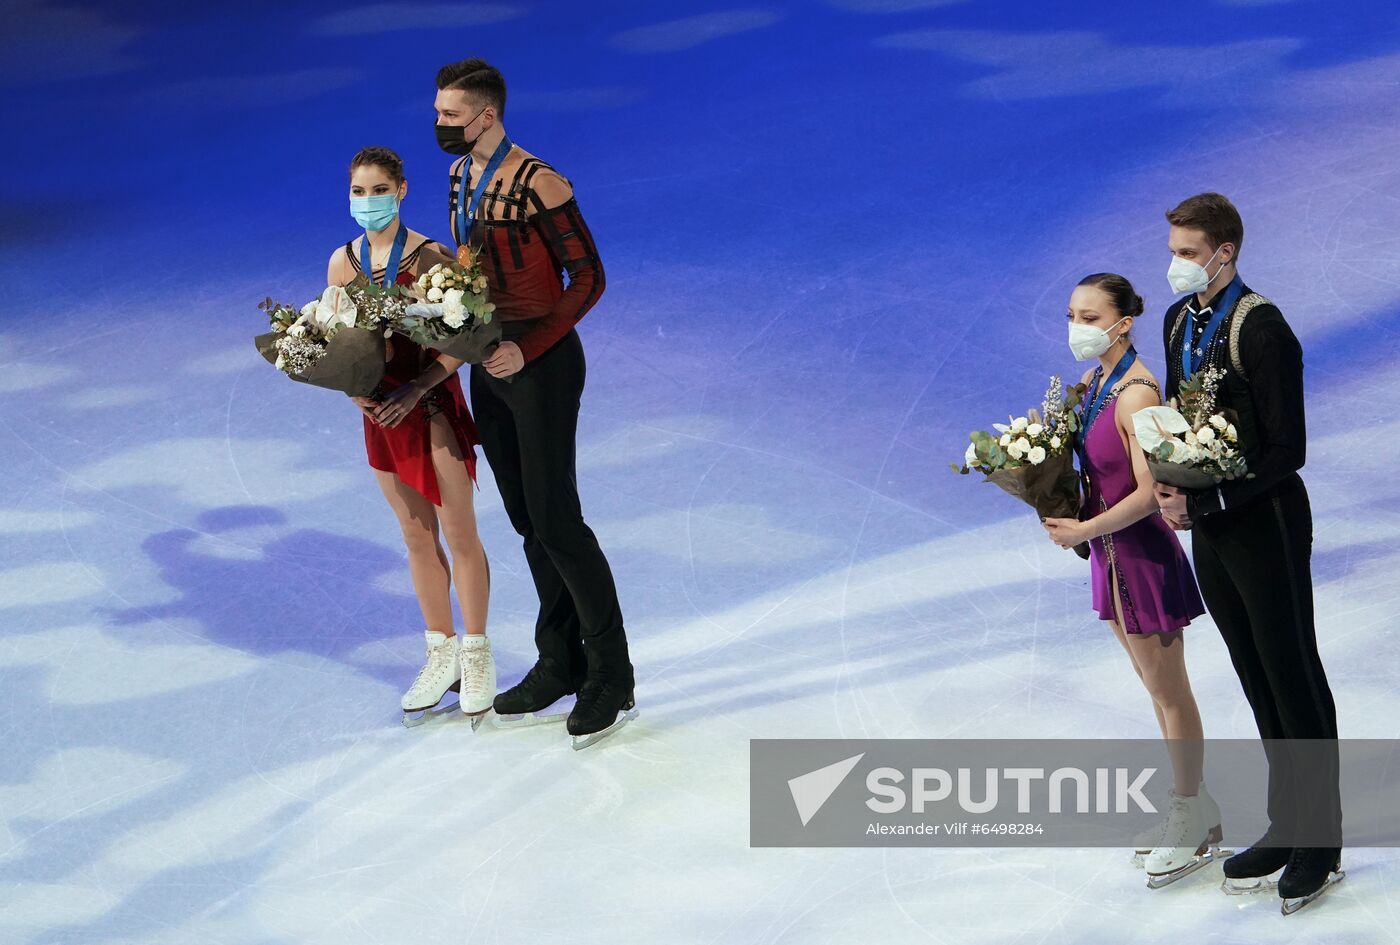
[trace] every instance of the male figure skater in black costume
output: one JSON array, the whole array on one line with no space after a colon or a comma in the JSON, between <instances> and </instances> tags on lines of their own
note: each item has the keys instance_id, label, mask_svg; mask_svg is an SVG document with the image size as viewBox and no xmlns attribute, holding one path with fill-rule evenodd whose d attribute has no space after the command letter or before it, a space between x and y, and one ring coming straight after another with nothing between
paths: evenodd
<instances>
[{"instance_id":1,"label":"male figure skater in black costume","mask_svg":"<svg viewBox=\"0 0 1400 945\"><path fill-rule=\"evenodd\" d=\"M1277 887L1286 914L1296 911L1340 878L1341 821L1336 710L1316 642L1310 567L1312 520L1307 490L1297 471L1305 464L1305 437L1302 347L1277 307L1245 286L1237 272L1244 225L1233 203L1217 193L1192 196L1167 213L1173 259L1168 277L1174 291L1193 293L1168 308L1164 323L1168 396L1177 396L1184 379L1207 367L1222 371L1217 407L1234 411L1251 478L1223 482L1216 488L1188 493L1160 483L1156 488L1162 513L1175 528L1191 528L1194 564L1205 604L1223 635L1269 759L1268 811L1271 826L1263 838L1222 864L1227 882L1252 880L1256 888L1268 888L1260 880L1283 868Z\"/></svg>"}]
</instances>

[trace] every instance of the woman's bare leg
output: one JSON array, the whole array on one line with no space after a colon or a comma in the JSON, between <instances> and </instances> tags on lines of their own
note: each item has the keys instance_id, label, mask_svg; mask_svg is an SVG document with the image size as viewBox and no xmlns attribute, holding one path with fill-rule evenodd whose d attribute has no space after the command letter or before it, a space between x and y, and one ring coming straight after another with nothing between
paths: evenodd
<instances>
[{"instance_id":1,"label":"woman's bare leg","mask_svg":"<svg viewBox=\"0 0 1400 945\"><path fill-rule=\"evenodd\" d=\"M1191 797L1198 793L1202 777L1204 747L1202 723L1186 670L1184 654L1184 640L1182 632L1133 634L1122 632L1124 625L1116 571L1110 571L1110 579L1118 620L1115 626L1153 702L1173 767L1174 793Z\"/></svg>"},{"instance_id":2,"label":"woman's bare leg","mask_svg":"<svg viewBox=\"0 0 1400 945\"><path fill-rule=\"evenodd\" d=\"M1180 795L1195 795L1202 779L1203 751L1203 728L1197 704L1191 689L1185 663L1183 634L1179 631L1169 633L1149 633L1130 637L1130 643L1143 669L1144 682L1161 710L1165 723L1168 748L1172 758L1176 793Z\"/></svg>"},{"instance_id":3,"label":"woman's bare leg","mask_svg":"<svg viewBox=\"0 0 1400 945\"><path fill-rule=\"evenodd\" d=\"M438 414L430 422L430 443L442 504L437 510L437 517L454 565L456 588L467 634L482 634L486 632L490 590L489 567L477 528L474 509L474 487L457 440L445 418Z\"/></svg>"},{"instance_id":4,"label":"woman's bare leg","mask_svg":"<svg viewBox=\"0 0 1400 945\"><path fill-rule=\"evenodd\" d=\"M1124 631L1120 620L1107 620L1109 625L1128 656L1135 673L1141 681L1143 677L1143 671L1139 664L1132 648L1129 644L1126 632ZM1167 727L1162 708L1155 699L1150 699L1163 739L1167 739Z\"/></svg>"},{"instance_id":5,"label":"woman's bare leg","mask_svg":"<svg viewBox=\"0 0 1400 945\"><path fill-rule=\"evenodd\" d=\"M450 598L451 572L447 557L438 539L438 518L433 504L388 471L375 470L376 478L400 525L407 553L411 578L426 628L451 636L455 634Z\"/></svg>"}]
</instances>

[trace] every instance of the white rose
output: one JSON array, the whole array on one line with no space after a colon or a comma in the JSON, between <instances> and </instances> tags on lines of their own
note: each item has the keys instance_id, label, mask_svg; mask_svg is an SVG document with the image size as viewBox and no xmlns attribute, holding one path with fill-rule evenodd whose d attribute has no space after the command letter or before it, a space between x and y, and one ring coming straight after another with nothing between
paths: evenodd
<instances>
[{"instance_id":1,"label":"white rose","mask_svg":"<svg viewBox=\"0 0 1400 945\"><path fill-rule=\"evenodd\" d=\"M1008 432L1002 435L999 440L1000 445L1004 448L1011 446L1012 438L1011 434Z\"/></svg>"},{"instance_id":2,"label":"white rose","mask_svg":"<svg viewBox=\"0 0 1400 945\"><path fill-rule=\"evenodd\" d=\"M1014 433L1020 433L1026 430L1028 426L1028 419L1024 417L1013 419L1011 426L1011 431Z\"/></svg>"},{"instance_id":3,"label":"white rose","mask_svg":"<svg viewBox=\"0 0 1400 945\"><path fill-rule=\"evenodd\" d=\"M1198 441L1197 436L1192 432L1188 430L1184 435L1184 441L1187 446L1195 446Z\"/></svg>"},{"instance_id":4,"label":"white rose","mask_svg":"<svg viewBox=\"0 0 1400 945\"><path fill-rule=\"evenodd\" d=\"M1026 451L1022 446L1023 440L1017 440L1010 445L1007 449L1007 453L1011 458L1019 460L1023 457Z\"/></svg>"},{"instance_id":5,"label":"white rose","mask_svg":"<svg viewBox=\"0 0 1400 945\"><path fill-rule=\"evenodd\" d=\"M1197 439L1200 444L1209 444L1216 440L1216 434L1214 429L1210 426L1205 426L1197 434Z\"/></svg>"},{"instance_id":6,"label":"white rose","mask_svg":"<svg viewBox=\"0 0 1400 945\"><path fill-rule=\"evenodd\" d=\"M970 443L965 455L965 464L969 466L977 465L976 443Z\"/></svg>"},{"instance_id":7,"label":"white rose","mask_svg":"<svg viewBox=\"0 0 1400 945\"><path fill-rule=\"evenodd\" d=\"M1229 424L1225 432L1226 438L1233 442L1237 440L1237 432L1235 427L1233 424Z\"/></svg>"},{"instance_id":8,"label":"white rose","mask_svg":"<svg viewBox=\"0 0 1400 945\"><path fill-rule=\"evenodd\" d=\"M1033 438L1041 435L1044 430L1043 424L1038 423L1031 423L1026 427L1025 431L1028 436Z\"/></svg>"},{"instance_id":9,"label":"white rose","mask_svg":"<svg viewBox=\"0 0 1400 945\"><path fill-rule=\"evenodd\" d=\"M1228 425L1226 419L1221 415L1218 414L1213 416L1209 419L1209 423L1217 429L1215 430L1225 431Z\"/></svg>"},{"instance_id":10,"label":"white rose","mask_svg":"<svg viewBox=\"0 0 1400 945\"><path fill-rule=\"evenodd\" d=\"M430 282L432 287L437 288L441 288L446 280L443 273L439 272L434 274L431 278Z\"/></svg>"},{"instance_id":11,"label":"white rose","mask_svg":"<svg viewBox=\"0 0 1400 945\"><path fill-rule=\"evenodd\" d=\"M459 289L446 289L442 294L443 320L450 327L456 329L462 327L466 319L466 310L461 303L464 293Z\"/></svg>"},{"instance_id":12,"label":"white rose","mask_svg":"<svg viewBox=\"0 0 1400 945\"><path fill-rule=\"evenodd\" d=\"M313 318L319 303L319 299L313 299L300 309L301 316L308 319Z\"/></svg>"},{"instance_id":13,"label":"white rose","mask_svg":"<svg viewBox=\"0 0 1400 945\"><path fill-rule=\"evenodd\" d=\"M1169 460L1175 463L1184 463L1188 461L1190 457L1190 449L1185 443L1180 440L1174 439L1170 441L1171 445L1171 453Z\"/></svg>"},{"instance_id":14,"label":"white rose","mask_svg":"<svg viewBox=\"0 0 1400 945\"><path fill-rule=\"evenodd\" d=\"M1023 437L1017 439L1015 445L1017 445L1023 453L1028 452L1031 448L1031 444L1027 438Z\"/></svg>"},{"instance_id":15,"label":"white rose","mask_svg":"<svg viewBox=\"0 0 1400 945\"><path fill-rule=\"evenodd\" d=\"M1037 446L1029 450L1027 457L1033 465L1038 465L1044 462L1047 454L1044 448Z\"/></svg>"},{"instance_id":16,"label":"white rose","mask_svg":"<svg viewBox=\"0 0 1400 945\"><path fill-rule=\"evenodd\" d=\"M435 287L428 289L426 297L428 302L434 303L442 301L443 296L442 289Z\"/></svg>"},{"instance_id":17,"label":"white rose","mask_svg":"<svg viewBox=\"0 0 1400 945\"><path fill-rule=\"evenodd\" d=\"M1052 449L1058 450L1061 446L1062 442L1061 438L1057 435L1052 437L1050 443Z\"/></svg>"}]
</instances>

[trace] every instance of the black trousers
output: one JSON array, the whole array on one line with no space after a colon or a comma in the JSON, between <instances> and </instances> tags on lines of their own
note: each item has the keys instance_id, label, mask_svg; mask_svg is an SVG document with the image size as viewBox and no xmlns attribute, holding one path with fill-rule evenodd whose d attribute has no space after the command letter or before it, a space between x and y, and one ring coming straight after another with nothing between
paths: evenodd
<instances>
[{"instance_id":1,"label":"black trousers","mask_svg":"<svg viewBox=\"0 0 1400 945\"><path fill-rule=\"evenodd\" d=\"M587 365L578 333L572 331L547 352L526 365L510 382L491 377L480 365L473 366L470 381L473 409L482 444L512 526L520 534L540 603L535 639L545 669L576 688L589 673L632 684L633 676L613 574L595 536L583 518L576 480L576 430Z\"/></svg>"},{"instance_id":2,"label":"black trousers","mask_svg":"<svg viewBox=\"0 0 1400 945\"><path fill-rule=\"evenodd\" d=\"M1275 832L1301 842L1280 843L1289 846L1341 846L1341 821L1335 704L1317 648L1310 563L1314 527L1308 495L1301 479L1295 475L1270 492L1239 507L1205 515L1193 525L1193 558L1203 598L1223 637L1256 722L1269 762L1268 813Z\"/></svg>"}]
</instances>

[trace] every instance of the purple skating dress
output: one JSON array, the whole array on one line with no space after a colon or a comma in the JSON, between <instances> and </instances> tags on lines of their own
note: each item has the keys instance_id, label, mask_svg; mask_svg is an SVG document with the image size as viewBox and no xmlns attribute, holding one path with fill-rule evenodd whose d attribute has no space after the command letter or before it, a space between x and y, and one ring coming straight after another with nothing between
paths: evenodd
<instances>
[{"instance_id":1,"label":"purple skating dress","mask_svg":"<svg viewBox=\"0 0 1400 945\"><path fill-rule=\"evenodd\" d=\"M1130 634L1169 632L1181 629L1206 612L1189 561L1173 529L1155 512L1122 530L1091 540L1092 603L1101 620L1116 620L1109 572L1118 572L1124 628ZM1130 379L1110 395L1085 434L1084 460L1088 482L1081 521L1102 513L1132 493L1137 486L1131 461L1115 423L1116 401L1123 388L1138 383L1157 389L1147 378Z\"/></svg>"}]
</instances>

